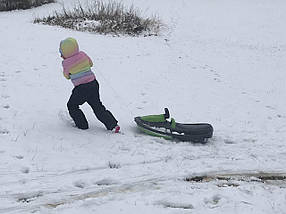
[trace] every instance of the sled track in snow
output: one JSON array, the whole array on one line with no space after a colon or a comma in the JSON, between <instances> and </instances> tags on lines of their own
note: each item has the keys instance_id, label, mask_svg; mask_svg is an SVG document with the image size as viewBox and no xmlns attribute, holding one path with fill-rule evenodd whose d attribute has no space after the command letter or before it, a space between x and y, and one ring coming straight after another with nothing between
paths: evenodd
<instances>
[{"instance_id":1,"label":"sled track in snow","mask_svg":"<svg viewBox=\"0 0 286 214\"><path fill-rule=\"evenodd\" d=\"M158 182L163 181L168 179L164 178L152 178L154 179L149 179L138 181L133 182L125 184L117 185L110 187L103 188L96 187L87 189L80 191L73 191L57 192L59 191L51 192L47 192L41 191L37 192L18 195L17 202L22 203L17 206L0 209L0 213L8 213L33 212L40 211L41 207L48 208L52 209L62 205L74 203L78 201L82 201L88 199L93 199L100 198L106 196L111 196L117 194L131 193L150 190L150 189L154 190L157 189ZM47 199L52 195L59 199ZM107 201L101 202L101 204L109 202Z\"/></svg>"},{"instance_id":2,"label":"sled track in snow","mask_svg":"<svg viewBox=\"0 0 286 214\"><path fill-rule=\"evenodd\" d=\"M164 182L191 182L193 185L211 183L218 187L232 187L234 188L247 183L255 185L263 183L270 185L277 185L283 188L286 188L286 173L278 172L266 172L248 171L246 172L212 172L201 174L197 174L189 176L173 177L156 177L143 179L127 183L119 184L114 184L103 186L95 186L84 189L70 191L66 190L45 191L41 190L27 193L15 194L5 197L10 199L13 198L19 203L17 206L13 206L0 209L0 213L11 213L34 212L38 211L42 208L53 209L63 205L71 204L89 199L98 199L100 204L108 203L109 201L108 197L111 197L120 194L129 194L137 192L154 191L162 189ZM173 207L170 205L164 205L167 207ZM5 196L1 196L3 199Z\"/></svg>"},{"instance_id":3,"label":"sled track in snow","mask_svg":"<svg viewBox=\"0 0 286 214\"><path fill-rule=\"evenodd\" d=\"M185 178L184 180L188 182L197 182L202 183L214 181L219 181L236 182L234 181L241 182L254 182L272 184L277 184L277 182L284 183L286 187L286 173L276 172L245 172L239 173L237 172L233 173L227 172L225 173L212 173L201 175L190 176Z\"/></svg>"},{"instance_id":4,"label":"sled track in snow","mask_svg":"<svg viewBox=\"0 0 286 214\"><path fill-rule=\"evenodd\" d=\"M105 165L96 167L90 167L72 170L62 172L56 173L58 172L52 172L42 175L37 175L33 177L32 177L25 182L28 183L35 181L43 181L49 179L57 178L61 178L65 176L74 175L80 175L89 173L97 171L106 170L111 168L111 166L108 166L108 164ZM149 164L153 164L165 161L165 159L168 157L164 157L162 158L149 161L143 161L136 163L132 163L120 164L120 168L132 166L135 166ZM18 181L12 181L14 182L10 182L0 183L0 185L12 185L20 182ZM32 176L32 174L34 172L30 172ZM1 194L0 196L1 198Z\"/></svg>"}]
</instances>

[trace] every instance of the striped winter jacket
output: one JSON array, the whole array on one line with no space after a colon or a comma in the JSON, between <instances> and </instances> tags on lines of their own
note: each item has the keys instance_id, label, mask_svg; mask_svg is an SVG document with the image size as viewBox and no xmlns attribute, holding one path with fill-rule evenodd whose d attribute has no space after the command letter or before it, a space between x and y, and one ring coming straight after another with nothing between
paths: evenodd
<instances>
[{"instance_id":1,"label":"striped winter jacket","mask_svg":"<svg viewBox=\"0 0 286 214\"><path fill-rule=\"evenodd\" d=\"M66 78L71 80L74 85L75 86L79 86L78 85L87 83L92 81L95 80L95 76L93 72L91 70L92 65L93 67L93 63L89 56L84 53L83 51L79 51L79 49L78 44L76 40L72 38L68 38L60 42L60 52L62 56L65 59L62 61L63 69L63 73Z\"/></svg>"}]
</instances>

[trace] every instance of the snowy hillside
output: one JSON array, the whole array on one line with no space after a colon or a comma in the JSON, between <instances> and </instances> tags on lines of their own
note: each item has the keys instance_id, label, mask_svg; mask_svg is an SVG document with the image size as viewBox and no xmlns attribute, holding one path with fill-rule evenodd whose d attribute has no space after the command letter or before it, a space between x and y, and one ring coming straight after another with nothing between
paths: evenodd
<instances>
[{"instance_id":1,"label":"snowy hillside","mask_svg":"<svg viewBox=\"0 0 286 214\"><path fill-rule=\"evenodd\" d=\"M50 14L55 10L61 10L63 1L24 11L0 12L0 19L0 183L0 213L85 213L109 213L165 213L286 213L286 84L286 32L285 28L286 4L285 0L144 0L123 0L124 4L140 8L145 15L157 14L168 27L157 37L114 37L74 31L57 27L34 24L32 19ZM106 131L103 125L97 121L88 105L82 105L91 129L84 131L75 129L60 119L66 113L66 103L74 86L62 76L61 59L58 52L59 42L67 37L77 38L81 50L85 51L94 61L94 72L100 84L100 93L103 102L119 121L122 132L118 135ZM138 131L133 120L135 116L162 113L164 107L168 107L173 117L179 122L210 122L214 127L214 137L206 144L179 143L144 135ZM74 1L65 0L65 7L73 6Z\"/></svg>"}]
</instances>

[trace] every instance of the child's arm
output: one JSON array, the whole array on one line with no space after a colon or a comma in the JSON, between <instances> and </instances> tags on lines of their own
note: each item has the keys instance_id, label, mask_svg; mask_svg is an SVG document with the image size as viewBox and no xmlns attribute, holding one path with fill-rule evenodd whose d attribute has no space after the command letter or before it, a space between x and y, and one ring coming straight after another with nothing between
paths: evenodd
<instances>
[{"instance_id":1,"label":"child's arm","mask_svg":"<svg viewBox=\"0 0 286 214\"><path fill-rule=\"evenodd\" d=\"M66 79L70 79L70 78L69 74L67 74L64 72L63 71L64 76Z\"/></svg>"},{"instance_id":2,"label":"child's arm","mask_svg":"<svg viewBox=\"0 0 286 214\"><path fill-rule=\"evenodd\" d=\"M90 67L94 66L93 65L93 63L90 57L88 55L87 57L89 61Z\"/></svg>"},{"instance_id":3,"label":"child's arm","mask_svg":"<svg viewBox=\"0 0 286 214\"><path fill-rule=\"evenodd\" d=\"M70 75L68 70L64 64L65 63L61 63L63 64L63 74L66 79L70 79Z\"/></svg>"}]
</instances>

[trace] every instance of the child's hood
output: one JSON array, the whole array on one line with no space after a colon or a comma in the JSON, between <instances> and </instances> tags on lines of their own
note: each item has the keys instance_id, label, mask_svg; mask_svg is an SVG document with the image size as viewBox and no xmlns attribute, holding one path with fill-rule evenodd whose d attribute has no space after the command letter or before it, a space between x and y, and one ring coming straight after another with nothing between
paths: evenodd
<instances>
[{"instance_id":1,"label":"child's hood","mask_svg":"<svg viewBox=\"0 0 286 214\"><path fill-rule=\"evenodd\" d=\"M76 39L72 38L68 38L64 40L63 39L60 43L60 47L59 50L63 57L66 58L70 57L74 55L79 52L79 47L77 42Z\"/></svg>"}]
</instances>

